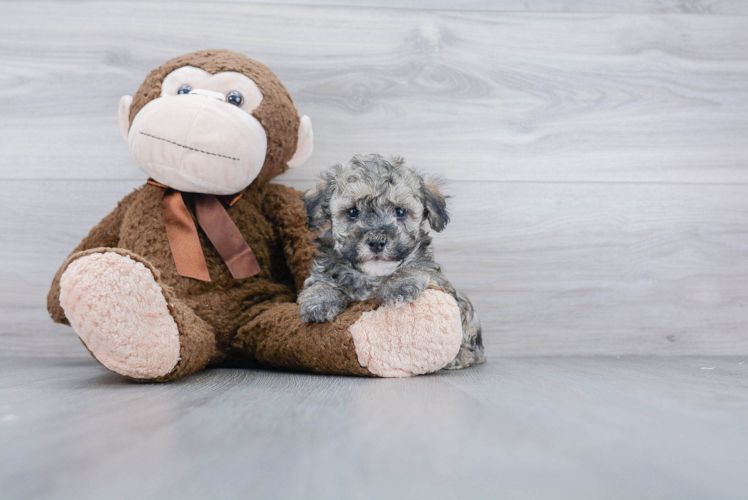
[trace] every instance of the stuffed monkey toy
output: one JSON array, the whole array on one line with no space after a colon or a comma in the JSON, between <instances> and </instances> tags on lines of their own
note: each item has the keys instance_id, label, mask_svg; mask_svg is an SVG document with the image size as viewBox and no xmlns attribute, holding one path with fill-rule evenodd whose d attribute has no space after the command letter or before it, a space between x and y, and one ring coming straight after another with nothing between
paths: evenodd
<instances>
[{"instance_id":1,"label":"stuffed monkey toy","mask_svg":"<svg viewBox=\"0 0 748 500\"><path fill-rule=\"evenodd\" d=\"M331 323L307 324L301 320L296 297L308 275L315 250L300 192L268 181L288 169L302 164L311 154L313 136L310 118L298 114L287 90L267 67L243 55L223 50L209 50L182 55L152 71L134 95L121 98L119 117L123 135L139 167L151 177L147 183L123 198L74 250L57 273L48 296L48 310L54 321L71 325L90 354L106 368L131 379L146 381L169 381L210 366L265 367L321 373L367 376L407 376L435 371L447 365L459 352L461 335L460 312L453 297L439 290L428 290L414 302L398 308L379 307L373 302L354 303Z\"/></svg>"}]
</instances>

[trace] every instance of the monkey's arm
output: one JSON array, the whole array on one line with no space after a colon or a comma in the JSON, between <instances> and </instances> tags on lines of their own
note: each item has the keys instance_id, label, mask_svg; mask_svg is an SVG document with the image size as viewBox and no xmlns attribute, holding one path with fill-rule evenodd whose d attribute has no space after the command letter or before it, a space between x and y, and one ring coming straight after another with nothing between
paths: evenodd
<instances>
[{"instance_id":1,"label":"monkey's arm","mask_svg":"<svg viewBox=\"0 0 748 500\"><path fill-rule=\"evenodd\" d=\"M247 354L262 365L281 369L340 375L373 376L372 372L360 363L358 349L349 330L352 325L359 321L363 313L372 310L375 306L373 301L353 303L332 322L316 323L307 323L301 318L299 305L292 303L276 303L267 305L267 309L239 330L233 342L233 347L236 352Z\"/></svg>"},{"instance_id":2,"label":"monkey's arm","mask_svg":"<svg viewBox=\"0 0 748 500\"><path fill-rule=\"evenodd\" d=\"M293 276L297 291L302 291L305 279L309 277L311 265L316 251L313 241L315 236L306 227L307 214L302 201L300 192L290 187L274 184L268 184L264 189L262 207L264 214L278 228L287 264Z\"/></svg>"},{"instance_id":3,"label":"monkey's arm","mask_svg":"<svg viewBox=\"0 0 748 500\"><path fill-rule=\"evenodd\" d=\"M276 303L266 304L263 311L238 331L233 343L234 352L242 354L262 365L288 370L297 370L340 375L395 377L411 376L436 371L451 362L459 352L462 335L459 309L453 297L441 291L427 290L415 301L402 307L376 307L376 301L353 302L332 321L320 323L306 323L301 317L299 305L292 303Z\"/></svg>"},{"instance_id":4,"label":"monkey's arm","mask_svg":"<svg viewBox=\"0 0 748 500\"><path fill-rule=\"evenodd\" d=\"M47 299L48 312L53 320L58 323L69 324L60 303L59 297L60 291L60 278L71 261L71 257L80 252L101 247L117 247L120 236L120 231L126 210L132 203L136 194L141 190L136 190L123 198L112 212L101 220L78 245L68 257L54 277Z\"/></svg>"}]
</instances>

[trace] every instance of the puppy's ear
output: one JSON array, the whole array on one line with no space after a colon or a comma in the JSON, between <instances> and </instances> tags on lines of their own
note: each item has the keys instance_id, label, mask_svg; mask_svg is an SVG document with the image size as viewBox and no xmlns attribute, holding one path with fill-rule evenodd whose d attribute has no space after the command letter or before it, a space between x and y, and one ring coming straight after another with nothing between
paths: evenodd
<instances>
[{"instance_id":1,"label":"puppy's ear","mask_svg":"<svg viewBox=\"0 0 748 500\"><path fill-rule=\"evenodd\" d=\"M430 226L434 231L439 232L443 230L449 222L450 218L446 206L446 201L447 197L441 192L442 182L437 179L425 179L423 185L423 195L425 211L425 216L428 221Z\"/></svg>"},{"instance_id":2,"label":"puppy's ear","mask_svg":"<svg viewBox=\"0 0 748 500\"><path fill-rule=\"evenodd\" d=\"M308 190L303 194L303 199L307 213L307 228L313 231L317 231L321 229L330 218L329 203L335 187L335 177L333 172L324 172L315 187ZM339 166L334 166L333 171L336 171Z\"/></svg>"}]
</instances>

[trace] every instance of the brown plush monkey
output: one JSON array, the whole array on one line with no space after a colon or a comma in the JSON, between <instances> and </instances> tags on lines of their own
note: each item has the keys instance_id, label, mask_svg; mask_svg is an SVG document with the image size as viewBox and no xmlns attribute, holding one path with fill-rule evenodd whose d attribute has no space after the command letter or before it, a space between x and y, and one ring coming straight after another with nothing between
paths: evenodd
<instances>
[{"instance_id":1,"label":"brown plush monkey","mask_svg":"<svg viewBox=\"0 0 748 500\"><path fill-rule=\"evenodd\" d=\"M439 290L427 290L419 300L399 308L376 307L373 303L354 304L331 323L307 324L300 320L296 296L308 274L314 249L299 191L267 181L306 160L312 151L312 122L305 116L300 118L286 89L267 67L240 54L221 50L207 50L176 57L150 73L133 98L123 96L120 107L121 130L140 168L151 176L151 181L125 197L81 242L56 274L47 300L53 321L70 324L96 360L112 371L137 380L168 381L210 366L263 366L334 374L404 376L435 371L449 363L459 351L461 336L460 313L453 298Z\"/></svg>"}]
</instances>

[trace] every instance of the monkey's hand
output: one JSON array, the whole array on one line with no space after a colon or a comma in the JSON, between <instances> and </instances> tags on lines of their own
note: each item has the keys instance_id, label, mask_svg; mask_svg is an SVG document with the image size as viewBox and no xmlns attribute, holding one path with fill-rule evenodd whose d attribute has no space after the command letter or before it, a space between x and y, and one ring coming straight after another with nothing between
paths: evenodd
<instances>
[{"instance_id":1,"label":"monkey's hand","mask_svg":"<svg viewBox=\"0 0 748 500\"><path fill-rule=\"evenodd\" d=\"M418 299L431 282L431 278L427 272L421 270L408 268L404 268L397 271L385 279L383 283L377 288L374 294L381 304L398 307Z\"/></svg>"},{"instance_id":2,"label":"monkey's hand","mask_svg":"<svg viewBox=\"0 0 748 500\"><path fill-rule=\"evenodd\" d=\"M349 299L341 292L329 284L322 282L317 282L309 286L305 287L299 295L297 301L300 307L300 315L302 320L308 323L319 323L327 321L331 321L343 311L349 303Z\"/></svg>"}]
</instances>

